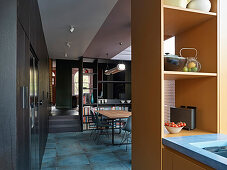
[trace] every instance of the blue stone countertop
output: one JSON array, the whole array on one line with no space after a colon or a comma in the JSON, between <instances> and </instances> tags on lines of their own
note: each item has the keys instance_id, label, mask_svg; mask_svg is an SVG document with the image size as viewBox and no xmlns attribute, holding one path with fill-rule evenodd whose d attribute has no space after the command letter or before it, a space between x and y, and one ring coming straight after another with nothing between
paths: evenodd
<instances>
[{"instance_id":1,"label":"blue stone countertop","mask_svg":"<svg viewBox=\"0 0 227 170\"><path fill-rule=\"evenodd\" d=\"M205 147L220 146L227 146L227 135L219 134L210 134L206 135L198 135L192 136L172 137L164 138L162 139L163 145L164 145L175 150L192 158L213 168L219 170L227 170L227 158L218 155L203 149L201 149Z\"/></svg>"}]
</instances>

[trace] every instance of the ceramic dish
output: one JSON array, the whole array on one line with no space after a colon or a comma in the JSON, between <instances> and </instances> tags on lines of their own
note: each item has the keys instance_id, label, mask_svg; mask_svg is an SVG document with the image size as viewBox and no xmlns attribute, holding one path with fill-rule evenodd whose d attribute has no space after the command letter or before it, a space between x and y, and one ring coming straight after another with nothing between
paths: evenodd
<instances>
[{"instance_id":1,"label":"ceramic dish","mask_svg":"<svg viewBox=\"0 0 227 170\"><path fill-rule=\"evenodd\" d=\"M125 101L123 100L119 101L122 103L125 103Z\"/></svg>"},{"instance_id":2,"label":"ceramic dish","mask_svg":"<svg viewBox=\"0 0 227 170\"><path fill-rule=\"evenodd\" d=\"M131 102L131 100L126 100L126 101L129 105Z\"/></svg>"},{"instance_id":3,"label":"ceramic dish","mask_svg":"<svg viewBox=\"0 0 227 170\"><path fill-rule=\"evenodd\" d=\"M165 127L169 133L174 134L179 133L182 129L184 127L175 127L165 126Z\"/></svg>"}]
</instances>

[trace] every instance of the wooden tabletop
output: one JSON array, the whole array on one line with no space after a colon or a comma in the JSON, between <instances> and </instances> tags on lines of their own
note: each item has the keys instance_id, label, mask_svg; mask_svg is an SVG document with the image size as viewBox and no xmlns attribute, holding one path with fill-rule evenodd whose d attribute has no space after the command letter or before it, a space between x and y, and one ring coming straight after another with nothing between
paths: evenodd
<instances>
[{"instance_id":1,"label":"wooden tabletop","mask_svg":"<svg viewBox=\"0 0 227 170\"><path fill-rule=\"evenodd\" d=\"M111 119L112 119L127 118L132 115L132 113L127 111L119 110L100 110L98 111L97 112Z\"/></svg>"}]
</instances>

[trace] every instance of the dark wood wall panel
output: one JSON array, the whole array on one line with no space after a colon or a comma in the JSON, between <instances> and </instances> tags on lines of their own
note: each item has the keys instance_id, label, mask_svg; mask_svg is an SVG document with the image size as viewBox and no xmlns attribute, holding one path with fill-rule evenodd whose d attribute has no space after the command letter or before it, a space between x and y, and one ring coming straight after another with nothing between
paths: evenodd
<instances>
[{"instance_id":1,"label":"dark wood wall panel","mask_svg":"<svg viewBox=\"0 0 227 170\"><path fill-rule=\"evenodd\" d=\"M29 37L31 45L34 50L35 53L39 60L39 98L40 102L42 99L43 103L43 104L39 106L39 134L40 160L39 162L41 166L42 157L44 153L46 141L47 140L48 128L48 118L50 110L49 99L49 66L48 53L42 26L41 18L37 0L30 0L30 4L29 5L30 7L29 12L30 10L29 17Z\"/></svg>"},{"instance_id":2,"label":"dark wood wall panel","mask_svg":"<svg viewBox=\"0 0 227 170\"><path fill-rule=\"evenodd\" d=\"M16 39L17 23L16 25L17 15L17 4L16 0L5 0L0 2L0 95L0 154L0 170L11 170L16 169L16 109L16 46L17 44Z\"/></svg>"},{"instance_id":3,"label":"dark wood wall panel","mask_svg":"<svg viewBox=\"0 0 227 170\"><path fill-rule=\"evenodd\" d=\"M29 88L30 51L30 47L32 48L39 61L39 100L43 100L43 105L39 106L39 143L40 149L39 154L39 163L41 166L41 162L44 151L48 133L48 117L50 109L49 104L49 98L48 94L49 90L48 59L48 54L44 36L42 26L37 0L9 0L5 1L1 1L0 10L0 88L0 137L0 170L30 170L30 150L29 145L30 141L29 118L29 106L23 108L22 97L22 86Z\"/></svg>"},{"instance_id":4,"label":"dark wood wall panel","mask_svg":"<svg viewBox=\"0 0 227 170\"><path fill-rule=\"evenodd\" d=\"M18 151L17 157L19 158L17 163L18 165L18 169L29 169L29 138L29 113L28 104L25 109L24 107L23 109L22 88L23 86L28 88L29 86L29 64L30 66L29 59L29 41L20 23L18 23L17 28L17 97L16 95L17 103L17 134L17 153ZM27 100L28 102L28 97Z\"/></svg>"},{"instance_id":5,"label":"dark wood wall panel","mask_svg":"<svg viewBox=\"0 0 227 170\"><path fill-rule=\"evenodd\" d=\"M30 7L30 4L31 0L18 0L17 3L18 8L17 12L19 21L20 21L21 25L23 28L26 34L29 36L29 18L30 14L29 16L30 10L29 11Z\"/></svg>"}]
</instances>

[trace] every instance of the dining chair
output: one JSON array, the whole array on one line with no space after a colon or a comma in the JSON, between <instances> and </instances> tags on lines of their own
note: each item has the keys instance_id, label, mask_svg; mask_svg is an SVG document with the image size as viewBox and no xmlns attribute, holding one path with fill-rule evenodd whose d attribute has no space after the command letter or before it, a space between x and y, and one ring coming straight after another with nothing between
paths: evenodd
<instances>
[{"instance_id":1,"label":"dining chair","mask_svg":"<svg viewBox=\"0 0 227 170\"><path fill-rule=\"evenodd\" d=\"M95 135L94 140L98 142L96 143L99 143L100 137L102 135L106 135L108 138L109 136L108 130L111 125L107 122L106 121L102 121L100 120L98 115L97 112L91 111L92 118L93 124L94 122L96 126L96 130L95 128L94 132L92 132L90 136L92 136L94 133L95 131Z\"/></svg>"},{"instance_id":2,"label":"dining chair","mask_svg":"<svg viewBox=\"0 0 227 170\"><path fill-rule=\"evenodd\" d=\"M131 142L131 132L132 120L132 116L129 116L125 125L122 130L124 131L124 135L123 133L121 144L126 144L126 150L127 152L127 148L128 144L130 144L132 143L129 143L129 139Z\"/></svg>"},{"instance_id":3,"label":"dining chair","mask_svg":"<svg viewBox=\"0 0 227 170\"><path fill-rule=\"evenodd\" d=\"M91 118L92 116L92 121L95 125L95 129L92 129L90 136L91 138L93 134L96 134L97 127L96 123L96 119L95 114L93 110L90 110Z\"/></svg>"}]
</instances>

